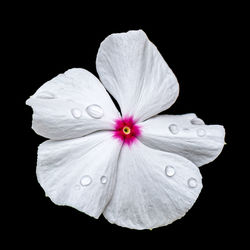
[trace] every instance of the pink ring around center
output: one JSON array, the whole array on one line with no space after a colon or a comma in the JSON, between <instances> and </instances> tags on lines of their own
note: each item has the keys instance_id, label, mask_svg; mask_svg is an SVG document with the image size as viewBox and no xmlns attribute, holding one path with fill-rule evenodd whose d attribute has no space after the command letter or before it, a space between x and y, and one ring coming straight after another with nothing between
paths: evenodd
<instances>
[{"instance_id":1,"label":"pink ring around center","mask_svg":"<svg viewBox=\"0 0 250 250\"><path fill-rule=\"evenodd\" d=\"M140 126L136 124L136 122L133 118L132 116L127 116L121 119L116 119L115 122L113 134L113 138L117 139L122 143L129 146L136 142L137 138L141 135L141 130ZM126 127L130 128L130 133L126 134L123 130L124 127Z\"/></svg>"}]
</instances>

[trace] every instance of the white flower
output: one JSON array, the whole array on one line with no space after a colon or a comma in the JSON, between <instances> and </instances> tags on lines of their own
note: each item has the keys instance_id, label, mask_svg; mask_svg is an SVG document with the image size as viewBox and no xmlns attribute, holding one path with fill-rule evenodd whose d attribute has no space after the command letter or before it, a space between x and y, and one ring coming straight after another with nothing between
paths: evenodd
<instances>
[{"instance_id":1,"label":"white flower","mask_svg":"<svg viewBox=\"0 0 250 250\"><path fill-rule=\"evenodd\" d=\"M102 84L94 75L83 69L71 69L47 82L38 89L36 93L27 100L27 104L34 108L32 127L38 134L50 139L41 144L38 150L37 173L38 181L52 201L57 204L71 206L91 216L97 218L103 213L107 220L121 226L136 229L148 229L167 225L180 218L190 209L196 200L202 188L201 175L198 167L214 160L220 153L224 145L225 132L223 126L217 125L207 125L194 114L178 115L156 115L172 106L177 98L179 90L177 79L154 45L149 41L143 30L109 35L101 44L97 56L96 65ZM117 100L123 114L119 113L105 89Z\"/></svg>"}]
</instances>

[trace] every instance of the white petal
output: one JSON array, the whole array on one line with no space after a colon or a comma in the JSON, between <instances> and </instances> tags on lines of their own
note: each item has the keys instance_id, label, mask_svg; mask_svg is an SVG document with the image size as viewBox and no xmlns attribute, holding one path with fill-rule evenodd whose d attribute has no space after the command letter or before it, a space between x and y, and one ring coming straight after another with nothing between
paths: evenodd
<instances>
[{"instance_id":1,"label":"white petal","mask_svg":"<svg viewBox=\"0 0 250 250\"><path fill-rule=\"evenodd\" d=\"M136 120L142 121L170 107L175 101L178 95L179 87L177 80L175 76L153 43L149 41L145 33L141 30L137 31L131 31L124 33L113 34L107 37L101 44L98 53L96 63L97 70L101 80L105 87L114 97L119 103L123 116L129 115L133 115Z\"/></svg>"},{"instance_id":2,"label":"white petal","mask_svg":"<svg viewBox=\"0 0 250 250\"><path fill-rule=\"evenodd\" d=\"M107 129L112 129L113 120L119 118L120 115L103 86L96 77L89 72L83 69L76 69L71 69L47 82L38 89L36 93L27 100L26 104L32 107L34 112L33 117L32 127L38 134L51 139L69 139L79 137L93 132L98 130Z\"/></svg>"},{"instance_id":3,"label":"white petal","mask_svg":"<svg viewBox=\"0 0 250 250\"><path fill-rule=\"evenodd\" d=\"M62 141L53 141L49 140L41 144L38 151L37 175L39 183L53 202L59 205L67 205L75 208L93 217L98 218L111 198L116 180L116 173L118 156L121 148L121 144L112 138L111 133L107 131L103 132L96 132L81 138Z\"/></svg>"},{"instance_id":4,"label":"white petal","mask_svg":"<svg viewBox=\"0 0 250 250\"><path fill-rule=\"evenodd\" d=\"M198 166L201 166L214 160L222 151L224 144L225 131L223 126L217 125L205 125L201 119L197 118L195 114L188 114L184 115L160 115L149 119L139 124L143 132L140 140L146 145L153 148L178 154L188 159Z\"/></svg>"},{"instance_id":5,"label":"white petal","mask_svg":"<svg viewBox=\"0 0 250 250\"><path fill-rule=\"evenodd\" d=\"M191 208L198 196L202 187L201 176L198 169L193 163L182 157L174 154L152 149L144 145L139 141L131 147L123 147L121 153L118 166L117 181L113 196L104 213L105 218L114 223L124 227L135 229L148 229L163 226L169 224L185 215L186 212ZM170 167L173 169L170 171L165 167Z\"/></svg>"}]
</instances>

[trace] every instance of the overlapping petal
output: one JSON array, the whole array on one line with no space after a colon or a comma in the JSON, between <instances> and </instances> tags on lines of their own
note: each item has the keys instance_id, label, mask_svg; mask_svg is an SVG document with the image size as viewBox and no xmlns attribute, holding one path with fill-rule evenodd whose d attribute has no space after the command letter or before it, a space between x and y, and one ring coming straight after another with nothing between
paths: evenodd
<instances>
[{"instance_id":1,"label":"overlapping petal","mask_svg":"<svg viewBox=\"0 0 250 250\"><path fill-rule=\"evenodd\" d=\"M71 69L47 82L38 89L35 94L28 99L26 104L33 108L33 118L32 127L38 134L51 139L67 139L76 138L100 130L112 129L114 119L120 118L120 115L108 94L98 79L89 72L83 69L76 69Z\"/></svg>"},{"instance_id":2,"label":"overlapping petal","mask_svg":"<svg viewBox=\"0 0 250 250\"><path fill-rule=\"evenodd\" d=\"M187 114L185 115L160 115L149 119L139 124L143 132L140 138L140 141L152 148L178 154L193 162L196 166L201 166L214 160L221 152L224 146L225 131L223 126L217 125L205 125L203 121L194 114Z\"/></svg>"},{"instance_id":3,"label":"overlapping petal","mask_svg":"<svg viewBox=\"0 0 250 250\"><path fill-rule=\"evenodd\" d=\"M71 206L93 217L98 218L111 198L116 180L116 174L118 157L122 145L112 138L112 134L107 131L99 131L81 138L61 141L55 141L49 140L41 144L38 151L37 173L38 181L45 191L46 195L55 203L59 205L66 205Z\"/></svg>"},{"instance_id":4,"label":"overlapping petal","mask_svg":"<svg viewBox=\"0 0 250 250\"><path fill-rule=\"evenodd\" d=\"M177 80L175 76L153 43L149 41L145 33L141 30L137 31L130 31L126 33L113 34L107 37L101 44L98 53L96 63L97 70L101 80L105 87L119 103L123 116L133 116L135 120L142 121L167 109L174 103L178 95L179 87Z\"/></svg>"},{"instance_id":5,"label":"overlapping petal","mask_svg":"<svg viewBox=\"0 0 250 250\"><path fill-rule=\"evenodd\" d=\"M148 229L163 226L169 224L185 215L185 214L192 206L196 200L202 187L201 176L198 168L192 162L181 156L174 154L152 149L138 141L131 147L123 147L120 155L117 176L117 181L113 196L104 213L105 218L111 222L124 227L135 229Z\"/></svg>"}]
</instances>

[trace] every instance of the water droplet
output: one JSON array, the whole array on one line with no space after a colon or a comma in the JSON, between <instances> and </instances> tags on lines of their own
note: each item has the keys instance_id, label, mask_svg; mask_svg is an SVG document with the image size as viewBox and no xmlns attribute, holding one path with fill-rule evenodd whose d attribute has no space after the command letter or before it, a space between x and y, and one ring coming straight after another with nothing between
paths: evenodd
<instances>
[{"instance_id":1,"label":"water droplet","mask_svg":"<svg viewBox=\"0 0 250 250\"><path fill-rule=\"evenodd\" d=\"M199 118L194 118L191 120L191 124L196 125L204 125L205 124L204 121Z\"/></svg>"},{"instance_id":2,"label":"water droplet","mask_svg":"<svg viewBox=\"0 0 250 250\"><path fill-rule=\"evenodd\" d=\"M80 183L82 186L88 186L92 181L91 177L87 175L86 175L81 178Z\"/></svg>"},{"instance_id":3,"label":"water droplet","mask_svg":"<svg viewBox=\"0 0 250 250\"><path fill-rule=\"evenodd\" d=\"M175 169L171 166L166 166L165 170L165 174L170 177L172 177L175 173Z\"/></svg>"},{"instance_id":4,"label":"water droplet","mask_svg":"<svg viewBox=\"0 0 250 250\"><path fill-rule=\"evenodd\" d=\"M102 176L101 178L101 182L102 184L106 184L107 182L107 177L106 176Z\"/></svg>"},{"instance_id":5,"label":"water droplet","mask_svg":"<svg viewBox=\"0 0 250 250\"><path fill-rule=\"evenodd\" d=\"M55 97L56 96L52 93L48 91L43 91L39 93L35 96L38 98L43 99L54 99Z\"/></svg>"},{"instance_id":6,"label":"water droplet","mask_svg":"<svg viewBox=\"0 0 250 250\"><path fill-rule=\"evenodd\" d=\"M82 114L81 110L77 109L72 109L71 112L73 117L77 119L79 119L80 118Z\"/></svg>"},{"instance_id":7,"label":"water droplet","mask_svg":"<svg viewBox=\"0 0 250 250\"><path fill-rule=\"evenodd\" d=\"M179 129L177 125L175 124L171 124L169 127L170 132L173 134L177 134L179 131Z\"/></svg>"},{"instance_id":8,"label":"water droplet","mask_svg":"<svg viewBox=\"0 0 250 250\"><path fill-rule=\"evenodd\" d=\"M75 189L78 190L80 190L80 185L76 184L78 185L75 185Z\"/></svg>"},{"instance_id":9,"label":"water droplet","mask_svg":"<svg viewBox=\"0 0 250 250\"><path fill-rule=\"evenodd\" d=\"M102 108L98 105L94 104L89 106L86 108L87 113L92 117L96 119L101 119L99 118L103 117L104 113Z\"/></svg>"},{"instance_id":10,"label":"water droplet","mask_svg":"<svg viewBox=\"0 0 250 250\"><path fill-rule=\"evenodd\" d=\"M148 207L149 210L152 210L153 209L153 205L151 204L149 204Z\"/></svg>"},{"instance_id":11,"label":"water droplet","mask_svg":"<svg viewBox=\"0 0 250 250\"><path fill-rule=\"evenodd\" d=\"M197 135L201 137L205 136L206 135L206 131L203 129L201 128L197 130Z\"/></svg>"},{"instance_id":12,"label":"water droplet","mask_svg":"<svg viewBox=\"0 0 250 250\"><path fill-rule=\"evenodd\" d=\"M195 188L197 185L197 180L194 178L190 178L188 181L188 186L191 188Z\"/></svg>"}]
</instances>

